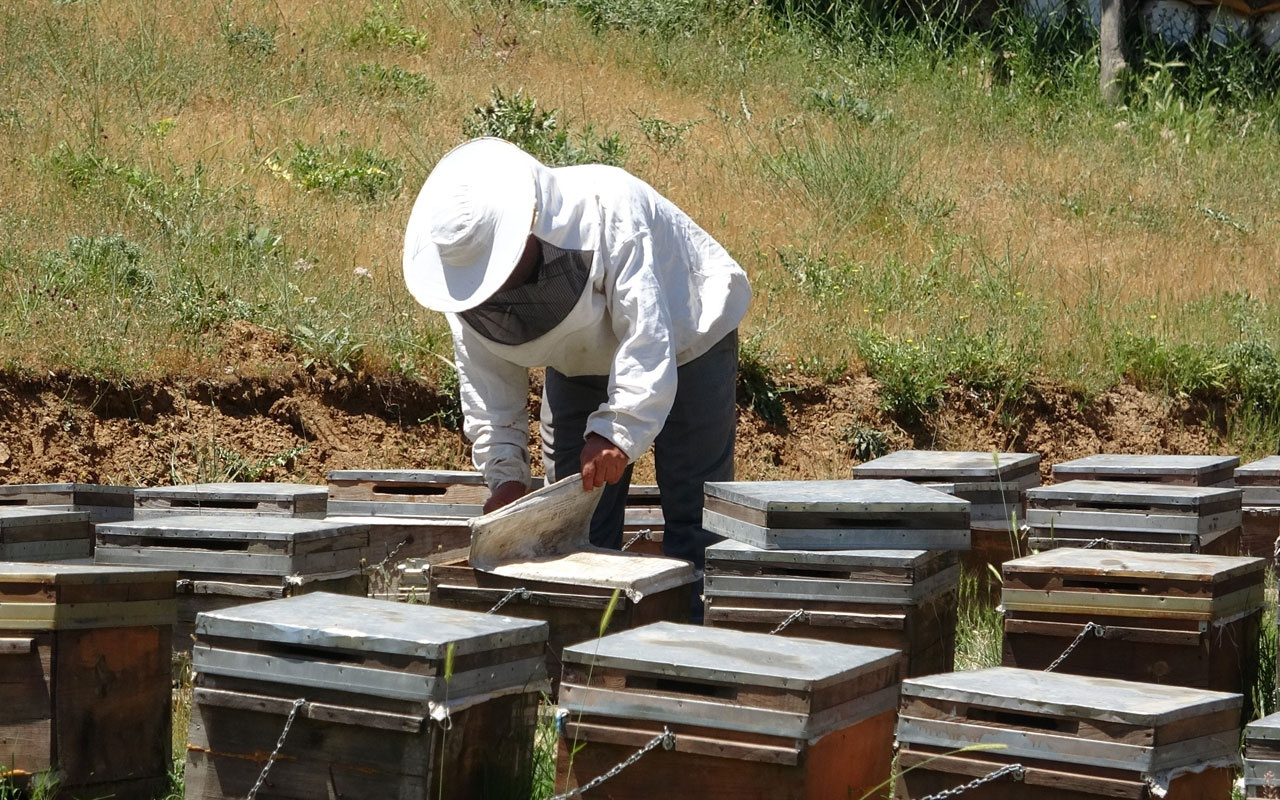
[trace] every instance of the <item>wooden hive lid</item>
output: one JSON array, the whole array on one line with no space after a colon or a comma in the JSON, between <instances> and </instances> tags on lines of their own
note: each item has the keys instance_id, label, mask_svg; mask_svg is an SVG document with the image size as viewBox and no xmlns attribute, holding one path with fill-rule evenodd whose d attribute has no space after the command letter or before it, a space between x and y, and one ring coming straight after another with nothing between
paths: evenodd
<instances>
[{"instance_id":1,"label":"wooden hive lid","mask_svg":"<svg viewBox=\"0 0 1280 800\"><path fill-rule=\"evenodd\" d=\"M1239 508L1241 489L1225 487L1209 487L1154 483L1133 483L1081 479L1026 490L1028 508L1044 505L1070 503L1078 506L1095 506L1107 510L1158 508L1171 513L1198 513L1205 508Z\"/></svg>"},{"instance_id":2,"label":"wooden hive lid","mask_svg":"<svg viewBox=\"0 0 1280 800\"><path fill-rule=\"evenodd\" d=\"M1089 476L1102 476L1126 479L1186 479L1204 485L1206 481L1212 483L1231 478L1233 470L1240 464L1237 456L1211 455L1131 454L1096 454L1055 464L1051 468L1054 478L1058 480Z\"/></svg>"},{"instance_id":3,"label":"wooden hive lid","mask_svg":"<svg viewBox=\"0 0 1280 800\"><path fill-rule=\"evenodd\" d=\"M600 549L593 549L535 561L525 561L502 564L488 570L494 574L518 581L560 584L568 587L587 586L622 591L632 602L639 602L643 597L695 582L697 575L691 563L685 560L647 554L622 552Z\"/></svg>"},{"instance_id":4,"label":"wooden hive lid","mask_svg":"<svg viewBox=\"0 0 1280 800\"><path fill-rule=\"evenodd\" d=\"M768 512L798 512L849 515L915 514L968 512L967 502L938 491L903 480L848 480L713 482L705 483L705 495L747 508Z\"/></svg>"},{"instance_id":5,"label":"wooden hive lid","mask_svg":"<svg viewBox=\"0 0 1280 800\"><path fill-rule=\"evenodd\" d=\"M452 645L454 658L546 641L549 630L546 622L423 605L395 602L323 592L314 592L292 597L197 614L195 636L247 640L330 649L405 656L428 661L443 661Z\"/></svg>"},{"instance_id":6,"label":"wooden hive lid","mask_svg":"<svg viewBox=\"0 0 1280 800\"><path fill-rule=\"evenodd\" d=\"M706 561L718 560L748 563L773 564L784 564L793 566L820 565L914 569L939 561L955 562L956 558L954 551L915 550L771 550L732 540L725 540L706 547Z\"/></svg>"},{"instance_id":7,"label":"wooden hive lid","mask_svg":"<svg viewBox=\"0 0 1280 800\"><path fill-rule=\"evenodd\" d=\"M904 709L912 698L948 701L995 709L1126 724L1153 729L1179 720L1197 718L1225 710L1240 709L1242 695L1193 688L1007 667L993 667L984 669L947 673L904 680L902 687Z\"/></svg>"},{"instance_id":8,"label":"wooden hive lid","mask_svg":"<svg viewBox=\"0 0 1280 800\"><path fill-rule=\"evenodd\" d=\"M785 639L765 634L660 621L568 647L563 652L563 662L621 670L629 673L730 684L780 688L800 692L811 692L880 670L901 658L899 651L884 648L832 643L806 639Z\"/></svg>"},{"instance_id":9,"label":"wooden hive lid","mask_svg":"<svg viewBox=\"0 0 1280 800\"><path fill-rule=\"evenodd\" d=\"M221 540L242 542L247 541L294 543L310 542L368 532L368 523L275 516L260 516L242 515L211 516L192 514L169 516L101 524L97 528L98 537L133 537L164 540L169 539L187 541L196 539L214 542Z\"/></svg>"},{"instance_id":10,"label":"wooden hive lid","mask_svg":"<svg viewBox=\"0 0 1280 800\"><path fill-rule=\"evenodd\" d=\"M1146 552L1073 548L1057 548L1004 562L1003 568L1006 577L1012 574L1041 573L1080 576L1101 576L1220 583L1248 574L1256 574L1261 581L1267 561L1261 558L1182 553Z\"/></svg>"},{"instance_id":11,"label":"wooden hive lid","mask_svg":"<svg viewBox=\"0 0 1280 800\"><path fill-rule=\"evenodd\" d=\"M70 586L147 583L166 584L175 584L179 575L176 571L142 567L59 563L0 562L0 584L38 582L53 585L66 585Z\"/></svg>"},{"instance_id":12,"label":"wooden hive lid","mask_svg":"<svg viewBox=\"0 0 1280 800\"><path fill-rule=\"evenodd\" d=\"M901 450L853 467L854 478L900 478L914 482L987 481L1013 480L1029 473L1038 473L1040 455L1032 453L1002 453L967 451Z\"/></svg>"},{"instance_id":13,"label":"wooden hive lid","mask_svg":"<svg viewBox=\"0 0 1280 800\"><path fill-rule=\"evenodd\" d=\"M84 522L87 526L89 519L88 511L75 510L65 506L0 506L0 533L7 529L27 528L33 526Z\"/></svg>"},{"instance_id":14,"label":"wooden hive lid","mask_svg":"<svg viewBox=\"0 0 1280 800\"><path fill-rule=\"evenodd\" d=\"M140 488L135 491L135 500L163 499L199 501L212 499L243 502L288 500L302 498L318 498L327 499L327 486L278 482L215 482L213 483L189 484L172 486Z\"/></svg>"}]
</instances>

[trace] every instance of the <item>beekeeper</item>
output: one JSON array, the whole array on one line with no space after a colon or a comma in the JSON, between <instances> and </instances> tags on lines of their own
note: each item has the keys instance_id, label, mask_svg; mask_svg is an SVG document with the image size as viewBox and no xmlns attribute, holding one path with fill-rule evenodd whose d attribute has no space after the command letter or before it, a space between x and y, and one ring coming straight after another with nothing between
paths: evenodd
<instances>
[{"instance_id":1,"label":"beekeeper","mask_svg":"<svg viewBox=\"0 0 1280 800\"><path fill-rule=\"evenodd\" d=\"M736 413L737 327L752 297L745 273L719 243L649 185L621 169L600 164L550 169L516 146L494 137L468 141L444 155L426 179L407 224L403 267L408 290L424 307L445 313L453 336L465 430L490 490L486 512L524 496L530 485L528 411L529 369L546 366L540 420L544 468L549 482L580 471L585 490L605 486L591 529L593 544L619 549L632 464L652 446L663 512L665 554L703 565L703 549L716 538L701 527L704 482L732 480Z\"/></svg>"}]
</instances>

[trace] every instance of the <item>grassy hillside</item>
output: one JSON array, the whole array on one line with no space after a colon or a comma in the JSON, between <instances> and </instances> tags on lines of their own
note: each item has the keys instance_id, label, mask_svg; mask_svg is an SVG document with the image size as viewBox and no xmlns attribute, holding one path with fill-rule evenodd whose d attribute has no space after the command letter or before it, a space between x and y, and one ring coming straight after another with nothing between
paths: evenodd
<instances>
[{"instance_id":1,"label":"grassy hillside","mask_svg":"<svg viewBox=\"0 0 1280 800\"><path fill-rule=\"evenodd\" d=\"M604 160L626 166L683 206L737 256L752 276L758 298L744 327L746 372L785 387L789 370L830 377L864 370L881 382L883 403L904 417L927 417L947 383L962 383L997 408L1020 402L1029 383L1048 379L1090 394L1123 381L1205 400L1223 422L1228 445L1245 456L1272 451L1280 426L1280 329L1274 285L1280 246L1280 106L1268 89L1278 70L1240 48L1152 55L1135 73L1122 108L1103 107L1096 98L1096 57L1088 30L1042 32L1003 12L980 34L946 11L903 21L848 4L667 0L308 2L289 0L225 2L14 0L0 9L0 276L0 364L5 370L73 372L126 381L169 374L254 370L221 355L222 333L237 319L282 331L306 358L342 370L398 374L449 385L444 320L415 306L399 275L403 227L421 181L440 154L472 134L505 134L552 163Z\"/></svg>"}]
</instances>

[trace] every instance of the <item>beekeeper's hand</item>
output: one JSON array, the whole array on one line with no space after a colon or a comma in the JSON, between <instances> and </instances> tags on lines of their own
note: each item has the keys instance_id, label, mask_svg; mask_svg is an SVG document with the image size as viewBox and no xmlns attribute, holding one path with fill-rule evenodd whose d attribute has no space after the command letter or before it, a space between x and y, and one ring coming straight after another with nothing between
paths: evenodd
<instances>
[{"instance_id":1,"label":"beekeeper's hand","mask_svg":"<svg viewBox=\"0 0 1280 800\"><path fill-rule=\"evenodd\" d=\"M517 481L509 481L500 484L493 490L483 506L483 512L488 513L511 503L528 493L524 483Z\"/></svg>"},{"instance_id":2,"label":"beekeeper's hand","mask_svg":"<svg viewBox=\"0 0 1280 800\"><path fill-rule=\"evenodd\" d=\"M625 453L605 437L593 433L587 435L581 455L581 471L584 490L589 491L609 483L616 483L621 479L628 464L628 459Z\"/></svg>"}]
</instances>

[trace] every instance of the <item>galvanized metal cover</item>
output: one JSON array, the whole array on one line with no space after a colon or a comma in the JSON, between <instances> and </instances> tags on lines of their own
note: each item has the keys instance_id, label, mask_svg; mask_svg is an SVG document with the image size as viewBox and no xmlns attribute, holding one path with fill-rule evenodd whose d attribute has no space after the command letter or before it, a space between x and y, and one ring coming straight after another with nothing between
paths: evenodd
<instances>
[{"instance_id":1,"label":"galvanized metal cover","mask_svg":"<svg viewBox=\"0 0 1280 800\"><path fill-rule=\"evenodd\" d=\"M947 673L905 680L901 688L904 704L913 697L950 701L985 707L1072 718L1116 722L1152 728L1179 720L1198 717L1224 710L1241 708L1241 694L1210 691L1192 688L1006 667Z\"/></svg>"},{"instance_id":2,"label":"galvanized metal cover","mask_svg":"<svg viewBox=\"0 0 1280 800\"><path fill-rule=\"evenodd\" d=\"M1246 739L1269 740L1275 740L1280 739L1280 711L1247 724L1245 731ZM1280 782L1280 774L1277 774L1277 781Z\"/></svg>"},{"instance_id":3,"label":"galvanized metal cover","mask_svg":"<svg viewBox=\"0 0 1280 800\"><path fill-rule=\"evenodd\" d=\"M1280 485L1280 455L1272 455L1250 463L1242 465L1235 469L1234 473L1236 480L1246 480L1253 484L1264 485Z\"/></svg>"},{"instance_id":4,"label":"galvanized metal cover","mask_svg":"<svg viewBox=\"0 0 1280 800\"><path fill-rule=\"evenodd\" d=\"M38 525L85 522L89 522L89 512L72 510L64 506L38 506L0 506L0 530L22 528Z\"/></svg>"},{"instance_id":5,"label":"galvanized metal cover","mask_svg":"<svg viewBox=\"0 0 1280 800\"><path fill-rule=\"evenodd\" d=\"M1041 456L1034 453L1003 453L963 451L901 450L854 467L852 473L855 478L888 478L946 480L956 478L1008 479L1039 467Z\"/></svg>"},{"instance_id":6,"label":"galvanized metal cover","mask_svg":"<svg viewBox=\"0 0 1280 800\"><path fill-rule=\"evenodd\" d=\"M1143 552L1074 548L1058 548L1004 562L1005 574L1038 573L1097 576L1121 576L1139 578L1206 581L1220 582L1248 573L1263 573L1268 562L1262 558L1209 555L1190 553Z\"/></svg>"},{"instance_id":7,"label":"galvanized metal cover","mask_svg":"<svg viewBox=\"0 0 1280 800\"><path fill-rule=\"evenodd\" d=\"M407 484L439 484L444 483L458 485L485 485L484 477L481 473L473 471L443 470L333 470L328 473L327 478L329 482L376 482Z\"/></svg>"},{"instance_id":8,"label":"galvanized metal cover","mask_svg":"<svg viewBox=\"0 0 1280 800\"><path fill-rule=\"evenodd\" d=\"M1234 470L1240 463L1237 456L1206 455L1131 454L1097 454L1052 465L1053 476L1062 475L1066 477L1082 474L1129 476L1138 475L1201 475L1218 470Z\"/></svg>"},{"instance_id":9,"label":"galvanized metal cover","mask_svg":"<svg viewBox=\"0 0 1280 800\"><path fill-rule=\"evenodd\" d=\"M135 491L135 500L154 499L243 501L276 501L295 498L316 498L327 499L328 488L324 486L291 483L221 482L159 487L140 488Z\"/></svg>"},{"instance_id":10,"label":"galvanized metal cover","mask_svg":"<svg viewBox=\"0 0 1280 800\"><path fill-rule=\"evenodd\" d=\"M375 653L406 655L429 660L442 660L451 644L456 657L547 640L548 623L499 615L320 592L197 614L195 636L214 636Z\"/></svg>"},{"instance_id":11,"label":"galvanized metal cover","mask_svg":"<svg viewBox=\"0 0 1280 800\"><path fill-rule=\"evenodd\" d=\"M750 633L730 629L664 622L659 622L566 647L561 661L625 670L638 674L673 677L733 684L811 691L849 680L855 676L882 668L902 657L899 650Z\"/></svg>"},{"instance_id":12,"label":"galvanized metal cover","mask_svg":"<svg viewBox=\"0 0 1280 800\"><path fill-rule=\"evenodd\" d=\"M1239 488L1193 486L1155 483L1133 483L1092 480L1074 480L1025 490L1028 505L1043 501L1074 501L1078 503L1148 505L1158 504L1162 507L1192 511L1211 503L1237 504L1242 496Z\"/></svg>"},{"instance_id":13,"label":"galvanized metal cover","mask_svg":"<svg viewBox=\"0 0 1280 800\"><path fill-rule=\"evenodd\" d=\"M916 568L940 559L956 561L953 551L921 550L833 550L825 551L803 550L769 550L733 540L725 540L706 547L706 559L750 563L766 563L770 564L852 566L898 568Z\"/></svg>"},{"instance_id":14,"label":"galvanized metal cover","mask_svg":"<svg viewBox=\"0 0 1280 800\"><path fill-rule=\"evenodd\" d=\"M939 491L898 479L851 479L845 480L791 481L710 482L705 483L705 495L749 508L766 511L787 511L857 513L922 513L936 512L947 513L968 512L969 503Z\"/></svg>"},{"instance_id":15,"label":"galvanized metal cover","mask_svg":"<svg viewBox=\"0 0 1280 800\"><path fill-rule=\"evenodd\" d=\"M40 483L38 484L8 484L0 485L0 497L8 497L35 494L45 495L52 494L65 495L69 504L74 502L71 498L75 495L86 493L94 495L117 495L122 499L130 499L136 487L79 483Z\"/></svg>"},{"instance_id":16,"label":"galvanized metal cover","mask_svg":"<svg viewBox=\"0 0 1280 800\"><path fill-rule=\"evenodd\" d=\"M263 516L241 515L211 516L194 514L159 517L97 525L98 536L124 536L191 539L196 538L215 540L220 539L301 542L368 532L368 523L309 519L281 516Z\"/></svg>"}]
</instances>

